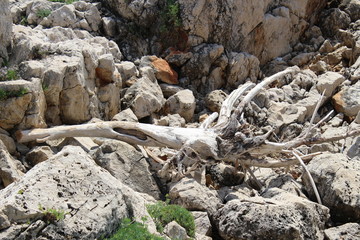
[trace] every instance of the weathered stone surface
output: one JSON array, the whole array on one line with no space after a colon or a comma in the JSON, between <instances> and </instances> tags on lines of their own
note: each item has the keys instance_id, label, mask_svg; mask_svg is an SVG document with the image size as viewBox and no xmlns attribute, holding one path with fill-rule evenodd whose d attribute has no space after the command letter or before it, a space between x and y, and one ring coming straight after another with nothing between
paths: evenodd
<instances>
[{"instance_id":1,"label":"weathered stone surface","mask_svg":"<svg viewBox=\"0 0 360 240\"><path fill-rule=\"evenodd\" d=\"M146 76L137 80L136 83L131 86L126 92L123 100L132 110L138 119L151 115L151 113L159 111L162 107L165 102L161 89L155 79L155 82Z\"/></svg>"},{"instance_id":2,"label":"weathered stone surface","mask_svg":"<svg viewBox=\"0 0 360 240\"><path fill-rule=\"evenodd\" d=\"M4 218L7 223L2 230L0 234L1 239L21 239L32 238L35 231L37 239L63 239L67 238L82 239L94 239L106 236L115 231L120 220L126 217L134 217L139 221L144 216L148 218L147 224L153 233L155 226L147 212L145 204L149 203L139 194L135 192L109 174L108 172L96 165L94 161L79 147L66 147L59 153L47 161L39 164L33 168L18 182L0 191L0 216ZM39 205L47 209L63 210L66 214L64 219L47 225L43 212L39 210Z\"/></svg>"},{"instance_id":3,"label":"weathered stone surface","mask_svg":"<svg viewBox=\"0 0 360 240\"><path fill-rule=\"evenodd\" d=\"M185 89L181 87L176 85L172 85L163 83L161 84L159 84L163 93L164 97L167 98L168 98L173 95L182 90L183 90Z\"/></svg>"},{"instance_id":4,"label":"weathered stone surface","mask_svg":"<svg viewBox=\"0 0 360 240\"><path fill-rule=\"evenodd\" d=\"M348 150L347 152L347 156L350 158L354 158L360 156L360 137L359 137L355 139L354 142Z\"/></svg>"},{"instance_id":5,"label":"weathered stone surface","mask_svg":"<svg viewBox=\"0 0 360 240\"><path fill-rule=\"evenodd\" d=\"M300 53L300 54L295 56L295 57L291 59L289 63L292 65L302 66L309 62L311 59L315 54L313 53Z\"/></svg>"},{"instance_id":6,"label":"weathered stone surface","mask_svg":"<svg viewBox=\"0 0 360 240\"><path fill-rule=\"evenodd\" d=\"M206 95L205 100L206 107L213 112L220 112L221 107L223 102L228 96L224 91L220 90L215 90Z\"/></svg>"},{"instance_id":7,"label":"weathered stone surface","mask_svg":"<svg viewBox=\"0 0 360 240\"><path fill-rule=\"evenodd\" d=\"M351 21L351 20L348 14L338 8L333 8L326 11L325 11L321 14L323 17L322 21L320 21L320 27L325 35L328 36L333 36L337 34L339 29L346 29L349 25Z\"/></svg>"},{"instance_id":8,"label":"weathered stone surface","mask_svg":"<svg viewBox=\"0 0 360 240\"><path fill-rule=\"evenodd\" d=\"M118 70L121 75L123 82L124 82L131 78L132 77L138 77L139 72L138 71L135 64L129 61L124 61L118 64L115 64Z\"/></svg>"},{"instance_id":9,"label":"weathered stone surface","mask_svg":"<svg viewBox=\"0 0 360 240\"><path fill-rule=\"evenodd\" d=\"M333 227L325 230L325 238L329 240L337 240L341 239L346 240L359 239L360 237L360 225L357 223L348 223L337 227Z\"/></svg>"},{"instance_id":10,"label":"weathered stone surface","mask_svg":"<svg viewBox=\"0 0 360 240\"><path fill-rule=\"evenodd\" d=\"M10 10L9 5L9 0L5 0L0 2L0 55L1 59L0 62L0 66L4 63L2 59L8 59L8 49L11 45L12 19Z\"/></svg>"},{"instance_id":11,"label":"weathered stone surface","mask_svg":"<svg viewBox=\"0 0 360 240\"><path fill-rule=\"evenodd\" d=\"M150 58L151 60L151 64L154 69L156 78L162 81L163 82L170 84L178 84L178 76L177 72L173 70L166 60L162 59L163 58L158 58L155 56L151 56Z\"/></svg>"},{"instance_id":12,"label":"weathered stone surface","mask_svg":"<svg viewBox=\"0 0 360 240\"><path fill-rule=\"evenodd\" d=\"M136 116L130 108L128 108L115 115L112 119L112 120L119 121L123 121L138 122L138 120Z\"/></svg>"},{"instance_id":13,"label":"weathered stone surface","mask_svg":"<svg viewBox=\"0 0 360 240\"><path fill-rule=\"evenodd\" d=\"M195 230L196 234L206 236L211 236L212 234L212 226L209 218L207 212L193 211L192 210L193 217L194 215L195 227L196 227Z\"/></svg>"},{"instance_id":14,"label":"weathered stone surface","mask_svg":"<svg viewBox=\"0 0 360 240\"><path fill-rule=\"evenodd\" d=\"M4 134L0 133L0 141L2 141L5 146L7 150L10 154L14 154L16 151L16 147L14 139L9 136L6 134Z\"/></svg>"},{"instance_id":15,"label":"weathered stone surface","mask_svg":"<svg viewBox=\"0 0 360 240\"><path fill-rule=\"evenodd\" d=\"M350 16L352 22L354 22L360 19L360 4L358 0L351 0L346 2L346 6L344 11Z\"/></svg>"},{"instance_id":16,"label":"weathered stone surface","mask_svg":"<svg viewBox=\"0 0 360 240\"><path fill-rule=\"evenodd\" d=\"M190 238L187 235L185 228L184 228L177 223L178 222L173 221L169 223L164 227L164 233L169 237L172 239L185 240Z\"/></svg>"},{"instance_id":17,"label":"weathered stone surface","mask_svg":"<svg viewBox=\"0 0 360 240\"><path fill-rule=\"evenodd\" d=\"M332 97L332 101L335 108L337 112L341 112L350 117L356 117L360 110L360 81L356 84L348 87L345 87L339 92Z\"/></svg>"},{"instance_id":18,"label":"weathered stone surface","mask_svg":"<svg viewBox=\"0 0 360 240\"><path fill-rule=\"evenodd\" d=\"M164 112L173 114L177 113L184 118L188 122L192 120L194 113L196 105L195 98L191 90L186 89L178 92L170 97L170 98L166 100L164 107Z\"/></svg>"},{"instance_id":19,"label":"weathered stone surface","mask_svg":"<svg viewBox=\"0 0 360 240\"><path fill-rule=\"evenodd\" d=\"M26 155L26 161L32 166L34 166L39 163L47 160L53 156L55 154L49 146L38 146L34 148Z\"/></svg>"},{"instance_id":20,"label":"weathered stone surface","mask_svg":"<svg viewBox=\"0 0 360 240\"><path fill-rule=\"evenodd\" d=\"M360 218L360 197L358 193L360 192L360 161L355 159L348 160L346 156L342 154L333 154L327 153L314 157L307 167L313 177L324 205L330 208L332 218L339 222L358 221ZM303 180L307 191L314 197L314 194L307 175L303 175Z\"/></svg>"},{"instance_id":21,"label":"weathered stone surface","mask_svg":"<svg viewBox=\"0 0 360 240\"><path fill-rule=\"evenodd\" d=\"M183 178L178 182L174 184L170 187L169 195L172 201L176 204L178 204L190 210L203 211L207 211L210 216L214 214L218 208L220 206L221 202L216 192L209 189L205 186L200 184L193 179L187 178Z\"/></svg>"},{"instance_id":22,"label":"weathered stone surface","mask_svg":"<svg viewBox=\"0 0 360 240\"><path fill-rule=\"evenodd\" d=\"M16 160L10 155L2 141L0 141L0 178L2 182L2 183L5 187L14 182L20 180L23 174L19 169L17 166Z\"/></svg>"},{"instance_id":23,"label":"weathered stone surface","mask_svg":"<svg viewBox=\"0 0 360 240\"><path fill-rule=\"evenodd\" d=\"M157 199L160 199L161 194L158 186L150 171L149 166L144 156L132 146L124 142L113 140L106 140L100 147L93 155L96 162L102 167L107 170L116 178L136 191L146 193L152 196Z\"/></svg>"},{"instance_id":24,"label":"weathered stone surface","mask_svg":"<svg viewBox=\"0 0 360 240\"><path fill-rule=\"evenodd\" d=\"M333 95L334 92L339 85L345 81L345 77L340 74L335 72L326 72L318 77L317 80L316 87L319 93L321 94L325 91L324 95L327 99L328 98Z\"/></svg>"},{"instance_id":25,"label":"weathered stone surface","mask_svg":"<svg viewBox=\"0 0 360 240\"><path fill-rule=\"evenodd\" d=\"M236 199L229 202L214 215L215 221L220 234L223 239L307 239L323 239L323 231L325 227L325 223L329 217L329 210L325 207L296 196L276 188L272 188L265 193L262 198L257 197L253 199L249 198L245 200Z\"/></svg>"}]
</instances>

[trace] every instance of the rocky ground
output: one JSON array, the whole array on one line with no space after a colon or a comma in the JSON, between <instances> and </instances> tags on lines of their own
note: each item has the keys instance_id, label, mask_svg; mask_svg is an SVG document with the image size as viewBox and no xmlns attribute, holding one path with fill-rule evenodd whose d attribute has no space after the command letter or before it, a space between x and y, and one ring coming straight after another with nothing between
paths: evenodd
<instances>
[{"instance_id":1,"label":"rocky ground","mask_svg":"<svg viewBox=\"0 0 360 240\"><path fill-rule=\"evenodd\" d=\"M88 1L4 0L0 2L0 167L0 239L97 239L110 236L123 218L141 219L146 215L149 232L157 233L155 225L146 210L146 205L164 199L167 193L173 203L186 207L195 217L197 239L360 239L360 137L350 137L343 140L299 147L301 154L319 153L306 163L321 196L322 204L317 203L310 180L299 165L286 169L252 169L257 180L247 172L221 162L203 168L204 179L188 176L176 182L163 179L158 173L161 163L175 153L167 148L145 148L110 139L75 137L37 143L20 144L16 140L16 131L20 130L108 120L137 122L176 127L197 127L213 112L218 112L224 100L235 89L250 81L258 84L265 77L295 65L302 69L292 78L284 77L259 94L245 110L245 118L255 132L265 132L271 128L275 130L270 139L279 142L295 138L307 127L322 93L321 107L315 117L315 123L329 113L331 119L317 127L317 136L330 136L360 128L360 1L271 0L261 1L118 0ZM60 209L68 213L63 220L49 224L39 206L48 209Z\"/></svg>"}]
</instances>

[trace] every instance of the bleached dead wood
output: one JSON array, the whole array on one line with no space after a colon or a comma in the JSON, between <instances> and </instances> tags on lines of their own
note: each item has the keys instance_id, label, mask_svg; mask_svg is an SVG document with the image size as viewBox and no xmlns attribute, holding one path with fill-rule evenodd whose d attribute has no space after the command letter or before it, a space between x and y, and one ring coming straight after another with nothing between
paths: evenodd
<instances>
[{"instance_id":1,"label":"bleached dead wood","mask_svg":"<svg viewBox=\"0 0 360 240\"><path fill-rule=\"evenodd\" d=\"M290 141L283 143L278 143L267 141L272 131L260 136L252 136L247 133L252 130L247 124L242 122L241 117L244 108L263 88L289 74L293 75L299 71L299 67L292 67L266 78L248 92L239 104L240 97L244 95L245 91L254 85L250 83L246 84L233 92L223 104L220 113L217 124L213 127L209 125L215 121L216 114L212 115L202 126L202 128L180 128L160 126L148 124L115 121L84 124L68 126L60 126L47 129L37 129L21 131L17 133L18 142L24 142L35 141L42 142L49 140L60 138L81 136L92 137L102 137L115 139L127 142L131 144L137 145L173 148L182 152L189 149L196 155L205 160L211 159L232 162L240 161L243 166L271 167L282 167L300 163L297 158L285 158L273 159L263 157L269 154L277 154L281 153L285 150L291 150L303 144L312 144L330 141L334 141L348 137L360 135L360 129L353 130L343 135L333 136L330 138L316 137L312 137L308 134L311 129L308 130L298 137ZM312 129L318 125L311 125ZM174 159L179 158L179 156L174 156Z\"/></svg>"}]
</instances>

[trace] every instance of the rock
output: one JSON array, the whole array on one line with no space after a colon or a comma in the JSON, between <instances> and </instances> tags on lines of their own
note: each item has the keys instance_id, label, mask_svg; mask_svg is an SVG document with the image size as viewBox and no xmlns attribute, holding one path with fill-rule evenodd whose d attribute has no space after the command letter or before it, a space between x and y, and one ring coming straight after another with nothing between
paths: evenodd
<instances>
[{"instance_id":1,"label":"rock","mask_svg":"<svg viewBox=\"0 0 360 240\"><path fill-rule=\"evenodd\" d=\"M5 60L9 59L8 58L8 49L11 45L12 27L12 19L10 10L9 5L9 1L7 0L3 0L5 1L1 1L0 6L0 56L1 58L0 62L0 66L2 66Z\"/></svg>"},{"instance_id":2,"label":"rock","mask_svg":"<svg viewBox=\"0 0 360 240\"><path fill-rule=\"evenodd\" d=\"M136 77L140 74L139 73L134 63L129 61L124 61L118 64L115 64L118 70L121 75L123 82L127 81L128 80L132 77Z\"/></svg>"},{"instance_id":3,"label":"rock","mask_svg":"<svg viewBox=\"0 0 360 240\"><path fill-rule=\"evenodd\" d=\"M345 46L344 46L337 49L333 52L327 54L323 59L327 64L332 65L336 65L340 63L343 60L349 61L351 57L352 51L351 49Z\"/></svg>"},{"instance_id":4,"label":"rock","mask_svg":"<svg viewBox=\"0 0 360 240\"><path fill-rule=\"evenodd\" d=\"M29 80L33 77L38 78L42 78L42 76L44 72L44 64L38 61L25 61L27 62L22 62L19 67L19 72L22 78L28 80Z\"/></svg>"},{"instance_id":5,"label":"rock","mask_svg":"<svg viewBox=\"0 0 360 240\"><path fill-rule=\"evenodd\" d=\"M207 170L209 177L211 177L212 185L216 188L219 186L232 186L239 185L243 182L245 177L244 173L240 172L237 171L233 166L221 163L214 165L208 167Z\"/></svg>"},{"instance_id":6,"label":"rock","mask_svg":"<svg viewBox=\"0 0 360 240\"><path fill-rule=\"evenodd\" d=\"M26 161L32 166L34 166L39 163L47 160L53 156L54 154L53 150L48 146L38 146L34 148L30 151L30 152L26 154Z\"/></svg>"},{"instance_id":7,"label":"rock","mask_svg":"<svg viewBox=\"0 0 360 240\"><path fill-rule=\"evenodd\" d=\"M163 93L164 97L167 98L171 97L173 95L182 90L183 90L185 89L181 87L176 85L172 85L163 83L161 84L159 84Z\"/></svg>"},{"instance_id":8,"label":"rock","mask_svg":"<svg viewBox=\"0 0 360 240\"><path fill-rule=\"evenodd\" d=\"M343 113L347 116L352 117L356 117L360 110L360 82L358 82L358 83L348 87L345 87L339 92L332 97L332 102L336 111L339 112Z\"/></svg>"},{"instance_id":9,"label":"rock","mask_svg":"<svg viewBox=\"0 0 360 240\"><path fill-rule=\"evenodd\" d=\"M214 217L220 236L224 239L307 239L323 239L323 231L325 227L325 223L329 218L329 210L325 207L309 201L303 198L295 196L282 190L275 188L271 188L263 197L263 201L256 200L259 198L243 200L238 199L230 201L222 208L218 210Z\"/></svg>"},{"instance_id":10,"label":"rock","mask_svg":"<svg viewBox=\"0 0 360 240\"><path fill-rule=\"evenodd\" d=\"M103 30L106 36L114 37L117 33L116 27L116 23L115 19L114 19L110 17L103 17L102 20L102 24Z\"/></svg>"},{"instance_id":11,"label":"rock","mask_svg":"<svg viewBox=\"0 0 360 240\"><path fill-rule=\"evenodd\" d=\"M5 187L14 182L20 180L23 174L19 169L17 165L16 160L10 155L2 141L0 141L0 178L2 182L2 183Z\"/></svg>"},{"instance_id":12,"label":"rock","mask_svg":"<svg viewBox=\"0 0 360 240\"><path fill-rule=\"evenodd\" d=\"M334 92L339 85L345 81L345 79L341 74L334 72L327 72L323 74L319 76L318 76L317 80L316 87L319 93L321 94L325 91L324 97L328 98L333 95Z\"/></svg>"},{"instance_id":13,"label":"rock","mask_svg":"<svg viewBox=\"0 0 360 240\"><path fill-rule=\"evenodd\" d=\"M57 26L64 27L68 27L74 24L75 24L76 20L75 9L74 5L68 4L70 5L65 5L53 11L46 17L41 20L39 24L44 26L47 27Z\"/></svg>"},{"instance_id":14,"label":"rock","mask_svg":"<svg viewBox=\"0 0 360 240\"><path fill-rule=\"evenodd\" d=\"M152 115L151 114L160 110L165 102L161 89L157 83L150 79L146 75L136 81L136 83L131 86L126 92L123 100L131 109L139 120L144 117Z\"/></svg>"},{"instance_id":15,"label":"rock","mask_svg":"<svg viewBox=\"0 0 360 240\"><path fill-rule=\"evenodd\" d=\"M98 67L94 70L96 70L96 75L98 79L99 77L99 85L102 86L107 85L105 84L113 83L115 80L114 71L115 73L115 67L114 60L112 54L107 54L100 56L99 59L98 58L99 63Z\"/></svg>"},{"instance_id":16,"label":"rock","mask_svg":"<svg viewBox=\"0 0 360 240\"><path fill-rule=\"evenodd\" d=\"M242 84L246 81L250 81L254 82L258 79L260 72L260 63L258 59L254 56L247 53L241 53L231 52L229 58L228 75L227 80L227 84L233 88L235 88Z\"/></svg>"},{"instance_id":17,"label":"rock","mask_svg":"<svg viewBox=\"0 0 360 240\"><path fill-rule=\"evenodd\" d=\"M186 89L178 92L167 99L164 106L164 111L167 115L168 113L173 114L177 113L181 116L188 122L192 120L194 113L196 105L195 98L191 90Z\"/></svg>"},{"instance_id":18,"label":"rock","mask_svg":"<svg viewBox=\"0 0 360 240\"><path fill-rule=\"evenodd\" d=\"M123 121L138 122L138 120L136 116L130 108L128 108L115 115L112 119L112 121Z\"/></svg>"},{"instance_id":19,"label":"rock","mask_svg":"<svg viewBox=\"0 0 360 240\"><path fill-rule=\"evenodd\" d=\"M102 167L108 171L116 178L136 191L148 194L156 199L160 199L161 193L158 186L149 169L149 165L146 160L144 156L132 146L124 142L113 140L106 140L100 147L93 155L96 162Z\"/></svg>"},{"instance_id":20,"label":"rock","mask_svg":"<svg viewBox=\"0 0 360 240\"><path fill-rule=\"evenodd\" d=\"M180 205L184 207L189 210L196 211L206 211L211 217L215 213L219 206L220 206L221 202L216 192L209 189L205 186L200 184L193 179L187 178L183 178L178 182L174 184L170 187L169 196L173 203Z\"/></svg>"},{"instance_id":21,"label":"rock","mask_svg":"<svg viewBox=\"0 0 360 240\"><path fill-rule=\"evenodd\" d=\"M360 189L360 161L355 159L349 161L346 156L340 153L336 154L325 153L321 155L314 157L307 167L313 178L318 189L321 198L324 205L330 208L332 218L336 221L341 222L358 221L360 217L359 193ZM312 197L315 197L307 175L303 175L303 179L306 189Z\"/></svg>"},{"instance_id":22,"label":"rock","mask_svg":"<svg viewBox=\"0 0 360 240\"><path fill-rule=\"evenodd\" d=\"M187 235L185 228L184 228L177 223L178 222L173 221L169 223L164 227L164 233L170 238L172 239L185 240L190 238Z\"/></svg>"},{"instance_id":23,"label":"rock","mask_svg":"<svg viewBox=\"0 0 360 240\"><path fill-rule=\"evenodd\" d=\"M354 158L360 156L360 137L358 137L358 139L357 137L355 141L354 139L354 142L348 150L347 152L347 156L350 158Z\"/></svg>"},{"instance_id":24,"label":"rock","mask_svg":"<svg viewBox=\"0 0 360 240\"><path fill-rule=\"evenodd\" d=\"M169 118L169 122L168 126L173 127L185 127L186 121L185 119L178 114L168 114L167 117Z\"/></svg>"},{"instance_id":25,"label":"rock","mask_svg":"<svg viewBox=\"0 0 360 240\"><path fill-rule=\"evenodd\" d=\"M213 112L218 112L219 114L222 105L224 101L228 96L224 91L220 90L215 90L206 95L205 100L206 107Z\"/></svg>"},{"instance_id":26,"label":"rock","mask_svg":"<svg viewBox=\"0 0 360 240\"><path fill-rule=\"evenodd\" d=\"M6 92L14 91L15 92L20 92L7 99L0 101L0 112L3 112L0 116L0 127L6 129L10 129L17 125L21 129L27 128L46 127L44 115L45 109L44 93L43 95L40 79L31 79L31 81L19 80L0 82L0 88Z\"/></svg>"},{"instance_id":27,"label":"rock","mask_svg":"<svg viewBox=\"0 0 360 240\"><path fill-rule=\"evenodd\" d=\"M272 102L270 107L268 111L269 111L268 123L272 126L277 128L278 130L281 126L285 125L288 125L295 122L304 122L305 118L307 114L307 108L303 106L298 106L284 102Z\"/></svg>"},{"instance_id":28,"label":"rock","mask_svg":"<svg viewBox=\"0 0 360 240\"><path fill-rule=\"evenodd\" d=\"M330 228L325 230L325 238L329 240L334 240L343 239L345 240L358 239L360 238L360 225L357 223L349 223L339 226Z\"/></svg>"},{"instance_id":29,"label":"rock","mask_svg":"<svg viewBox=\"0 0 360 240\"><path fill-rule=\"evenodd\" d=\"M195 225L195 231L197 235L210 236L212 235L212 226L210 222L210 220L207 213L206 212L194 211L192 213L194 217Z\"/></svg>"},{"instance_id":30,"label":"rock","mask_svg":"<svg viewBox=\"0 0 360 240\"><path fill-rule=\"evenodd\" d=\"M319 52L322 53L329 53L335 50L334 49L334 48L330 41L331 40L325 40L319 49Z\"/></svg>"},{"instance_id":31,"label":"rock","mask_svg":"<svg viewBox=\"0 0 360 240\"><path fill-rule=\"evenodd\" d=\"M349 0L351 1L347 1L346 6L344 10L350 17L352 22L354 22L360 19L360 4L358 0Z\"/></svg>"},{"instance_id":32,"label":"rock","mask_svg":"<svg viewBox=\"0 0 360 240\"><path fill-rule=\"evenodd\" d=\"M68 137L62 140L56 147L60 149L68 145L77 146L81 147L85 152L89 152L99 147L100 146L91 139L93 138L87 137Z\"/></svg>"},{"instance_id":33,"label":"rock","mask_svg":"<svg viewBox=\"0 0 360 240\"><path fill-rule=\"evenodd\" d=\"M167 62L167 61L161 58L157 58L156 56L152 56L150 57L151 61L151 64L154 69L156 78L162 81L163 82L170 84L177 84L179 83L178 79L178 75L176 71L174 71L171 67Z\"/></svg>"},{"instance_id":34,"label":"rock","mask_svg":"<svg viewBox=\"0 0 360 240\"><path fill-rule=\"evenodd\" d=\"M14 139L9 136L5 134L0 133L0 141L2 141L6 148L9 153L13 155L14 154L16 153L16 147Z\"/></svg>"},{"instance_id":35,"label":"rock","mask_svg":"<svg viewBox=\"0 0 360 240\"><path fill-rule=\"evenodd\" d=\"M120 220L127 217L140 221L141 217L147 217L147 224L151 232L154 232L155 226L146 210L147 201L139 194L129 188L99 166L79 147L67 147L47 161L41 163L33 168L19 181L0 191L0 216L12 224L1 230L0 239L26 239L31 238L46 239L63 239L67 238L82 239L95 239L110 235L117 229ZM63 220L55 221L51 224L47 224L44 214L39 208L39 204L43 208L56 211L62 211L66 214Z\"/></svg>"},{"instance_id":36,"label":"rock","mask_svg":"<svg viewBox=\"0 0 360 240\"><path fill-rule=\"evenodd\" d=\"M169 63L178 67L180 67L184 65L188 60L192 58L193 54L192 52L183 52L175 50L171 51L170 52L165 58L165 60Z\"/></svg>"},{"instance_id":37,"label":"rock","mask_svg":"<svg viewBox=\"0 0 360 240\"><path fill-rule=\"evenodd\" d=\"M313 58L315 54L313 53L300 53L290 60L290 62L289 62L291 65L302 66L306 64Z\"/></svg>"},{"instance_id":38,"label":"rock","mask_svg":"<svg viewBox=\"0 0 360 240\"><path fill-rule=\"evenodd\" d=\"M327 64L323 61L318 61L315 63L310 65L309 68L311 70L318 73L323 73L327 71Z\"/></svg>"},{"instance_id":39,"label":"rock","mask_svg":"<svg viewBox=\"0 0 360 240\"><path fill-rule=\"evenodd\" d=\"M333 36L337 34L339 29L346 29L349 25L351 21L351 20L348 14L338 8L334 8L327 10L322 13L322 20L318 23L320 23L320 27L322 30L325 36L329 36L329 37Z\"/></svg>"}]
</instances>

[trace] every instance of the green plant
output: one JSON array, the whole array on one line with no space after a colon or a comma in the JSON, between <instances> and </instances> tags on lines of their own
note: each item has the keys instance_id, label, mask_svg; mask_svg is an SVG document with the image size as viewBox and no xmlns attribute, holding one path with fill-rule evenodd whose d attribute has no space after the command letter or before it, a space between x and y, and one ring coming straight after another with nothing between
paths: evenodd
<instances>
[{"instance_id":1,"label":"green plant","mask_svg":"<svg viewBox=\"0 0 360 240\"><path fill-rule=\"evenodd\" d=\"M5 90L0 88L0 101L3 100L5 100L9 98L15 97L19 97L24 95L29 92L28 91L26 88L21 87L19 90Z\"/></svg>"},{"instance_id":2,"label":"green plant","mask_svg":"<svg viewBox=\"0 0 360 240\"><path fill-rule=\"evenodd\" d=\"M49 86L44 83L42 83L42 87L43 91L47 91L49 88Z\"/></svg>"},{"instance_id":3,"label":"green plant","mask_svg":"<svg viewBox=\"0 0 360 240\"><path fill-rule=\"evenodd\" d=\"M21 188L18 192L18 194L22 195L24 192L23 188L22 190Z\"/></svg>"},{"instance_id":4,"label":"green plant","mask_svg":"<svg viewBox=\"0 0 360 240\"><path fill-rule=\"evenodd\" d=\"M178 205L173 205L166 202L158 202L155 204L146 206L150 216L154 219L158 232L162 232L165 226L172 221L176 221L180 225L186 229L187 233L190 237L195 237L195 224L193 215L189 211L182 207Z\"/></svg>"},{"instance_id":5,"label":"green plant","mask_svg":"<svg viewBox=\"0 0 360 240\"><path fill-rule=\"evenodd\" d=\"M21 17L20 25L27 26L28 24L27 18L24 16Z\"/></svg>"},{"instance_id":6,"label":"green plant","mask_svg":"<svg viewBox=\"0 0 360 240\"><path fill-rule=\"evenodd\" d=\"M7 80L15 80L19 78L18 75L17 71L13 69L9 69L7 72L6 76Z\"/></svg>"},{"instance_id":7,"label":"green plant","mask_svg":"<svg viewBox=\"0 0 360 240\"><path fill-rule=\"evenodd\" d=\"M50 223L52 223L63 220L64 219L66 214L68 214L69 213L61 209L55 209L51 208L47 209L43 207L39 204L39 210L41 210L43 214L43 220L49 224Z\"/></svg>"},{"instance_id":8,"label":"green plant","mask_svg":"<svg viewBox=\"0 0 360 240\"><path fill-rule=\"evenodd\" d=\"M39 9L36 14L38 18L39 17L40 18L44 18L50 15L51 14L51 10L47 9Z\"/></svg>"},{"instance_id":9,"label":"green plant","mask_svg":"<svg viewBox=\"0 0 360 240\"><path fill-rule=\"evenodd\" d=\"M126 218L122 220L122 221L119 228L115 234L106 240L159 240L164 240L164 238L155 235L150 233L144 223L140 223L135 221L131 221L131 219L127 218Z\"/></svg>"},{"instance_id":10,"label":"green plant","mask_svg":"<svg viewBox=\"0 0 360 240\"><path fill-rule=\"evenodd\" d=\"M167 0L163 9L160 13L161 24L160 27L160 31L164 32L171 31L178 27L182 27L182 22L180 16L180 4L174 0Z\"/></svg>"}]
</instances>

